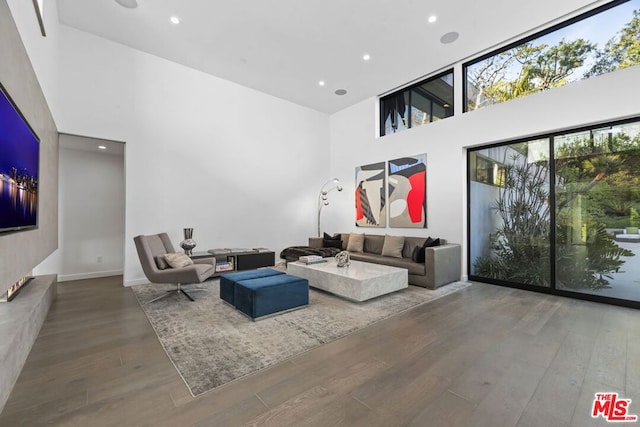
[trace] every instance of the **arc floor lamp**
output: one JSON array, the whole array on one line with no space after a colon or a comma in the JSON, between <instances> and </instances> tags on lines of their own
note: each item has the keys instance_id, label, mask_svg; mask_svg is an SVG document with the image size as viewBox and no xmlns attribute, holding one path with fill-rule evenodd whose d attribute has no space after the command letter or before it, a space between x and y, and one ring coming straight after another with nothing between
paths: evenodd
<instances>
[{"instance_id":1,"label":"arc floor lamp","mask_svg":"<svg viewBox=\"0 0 640 427\"><path fill-rule=\"evenodd\" d=\"M334 190L342 191L343 189L338 178L334 178L324 183L320 190L318 197L317 222L317 231L318 237L321 237L321 230L320 221L322 208L328 204L329 206L328 193Z\"/></svg>"}]
</instances>

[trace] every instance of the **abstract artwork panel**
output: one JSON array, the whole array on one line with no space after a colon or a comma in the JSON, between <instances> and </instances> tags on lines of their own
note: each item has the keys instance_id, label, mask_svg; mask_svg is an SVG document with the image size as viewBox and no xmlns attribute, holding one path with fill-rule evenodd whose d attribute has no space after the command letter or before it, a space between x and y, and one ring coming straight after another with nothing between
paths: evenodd
<instances>
[{"instance_id":1,"label":"abstract artwork panel","mask_svg":"<svg viewBox=\"0 0 640 427\"><path fill-rule=\"evenodd\" d=\"M355 188L356 225L363 227L386 227L386 216L385 207L386 203L385 190L385 162L356 167L356 190Z\"/></svg>"},{"instance_id":2,"label":"abstract artwork panel","mask_svg":"<svg viewBox=\"0 0 640 427\"><path fill-rule=\"evenodd\" d=\"M389 221L390 227L401 228L427 228L427 210L426 185L427 181L426 154L412 156L388 161L388 186L389 208Z\"/></svg>"}]
</instances>

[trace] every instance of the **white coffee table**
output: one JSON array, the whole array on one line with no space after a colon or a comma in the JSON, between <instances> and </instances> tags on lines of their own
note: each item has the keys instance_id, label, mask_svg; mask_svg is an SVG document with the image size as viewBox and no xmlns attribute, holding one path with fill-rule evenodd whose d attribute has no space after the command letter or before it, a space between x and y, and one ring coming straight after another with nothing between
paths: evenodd
<instances>
[{"instance_id":1,"label":"white coffee table","mask_svg":"<svg viewBox=\"0 0 640 427\"><path fill-rule=\"evenodd\" d=\"M326 258L327 262L309 265L298 262L289 263L287 269L289 274L305 278L309 281L310 286L329 292L347 299L360 302L382 295L397 291L408 287L408 271L405 269L352 260L348 267L337 267L336 261L332 258Z\"/></svg>"}]
</instances>

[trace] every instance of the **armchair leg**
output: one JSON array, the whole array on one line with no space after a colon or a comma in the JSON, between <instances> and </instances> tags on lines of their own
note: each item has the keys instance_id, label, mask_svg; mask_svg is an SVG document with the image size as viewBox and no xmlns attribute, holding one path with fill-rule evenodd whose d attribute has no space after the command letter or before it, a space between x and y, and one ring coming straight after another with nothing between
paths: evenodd
<instances>
[{"instance_id":1,"label":"armchair leg","mask_svg":"<svg viewBox=\"0 0 640 427\"><path fill-rule=\"evenodd\" d=\"M187 293L184 289L183 290L181 284L178 284L177 288L177 292L180 293L184 294L186 297L192 301L194 301L194 300L189 293ZM189 291L190 293L195 292L204 291L208 291L208 289L198 288L194 289L189 289Z\"/></svg>"},{"instance_id":2,"label":"armchair leg","mask_svg":"<svg viewBox=\"0 0 640 427\"><path fill-rule=\"evenodd\" d=\"M175 294L182 294L187 297L191 302L196 301L182 288L182 284L178 283L176 289L168 290L165 294L151 300L146 303L149 304L169 296ZM190 289L189 292L209 291L208 289L198 288L196 289Z\"/></svg>"},{"instance_id":3,"label":"armchair leg","mask_svg":"<svg viewBox=\"0 0 640 427\"><path fill-rule=\"evenodd\" d=\"M185 296L191 301L193 302L194 300L188 293L183 290L179 290L178 293L182 293Z\"/></svg>"},{"instance_id":4,"label":"armchair leg","mask_svg":"<svg viewBox=\"0 0 640 427\"><path fill-rule=\"evenodd\" d=\"M169 296L176 291L174 290L169 290L171 291L166 291L166 293L165 294L155 298L147 302L147 304L152 303L159 300Z\"/></svg>"}]
</instances>

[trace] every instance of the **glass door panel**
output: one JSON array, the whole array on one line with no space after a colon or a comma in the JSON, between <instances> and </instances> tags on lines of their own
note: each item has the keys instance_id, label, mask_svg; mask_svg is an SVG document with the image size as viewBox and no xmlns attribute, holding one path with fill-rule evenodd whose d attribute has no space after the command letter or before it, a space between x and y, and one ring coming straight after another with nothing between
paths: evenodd
<instances>
[{"instance_id":1,"label":"glass door panel","mask_svg":"<svg viewBox=\"0 0 640 427\"><path fill-rule=\"evenodd\" d=\"M635 122L556 136L554 140L555 181L555 216L556 220L555 263L557 289L636 301L640 301L640 237L638 230L640 222L640 124Z\"/></svg>"},{"instance_id":2,"label":"glass door panel","mask_svg":"<svg viewBox=\"0 0 640 427\"><path fill-rule=\"evenodd\" d=\"M550 230L551 224L549 199L550 195L549 138L471 151L469 155L469 169L470 277L475 278L496 280L516 284L549 287L551 282L550 264Z\"/></svg>"}]
</instances>

